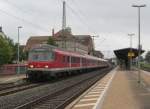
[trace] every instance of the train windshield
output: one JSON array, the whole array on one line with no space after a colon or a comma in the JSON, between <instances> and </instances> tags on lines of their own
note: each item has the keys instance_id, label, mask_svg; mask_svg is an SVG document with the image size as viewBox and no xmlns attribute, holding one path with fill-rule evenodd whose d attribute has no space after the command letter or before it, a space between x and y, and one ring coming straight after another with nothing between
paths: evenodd
<instances>
[{"instance_id":1,"label":"train windshield","mask_svg":"<svg viewBox=\"0 0 150 109\"><path fill-rule=\"evenodd\" d=\"M52 61L54 58L53 53L49 51L31 51L29 54L29 60L34 61Z\"/></svg>"}]
</instances>

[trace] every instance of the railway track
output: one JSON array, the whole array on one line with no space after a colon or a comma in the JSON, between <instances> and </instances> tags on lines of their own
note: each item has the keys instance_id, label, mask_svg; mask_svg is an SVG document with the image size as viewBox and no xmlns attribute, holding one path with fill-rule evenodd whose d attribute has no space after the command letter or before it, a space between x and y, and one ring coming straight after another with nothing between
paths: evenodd
<instances>
[{"instance_id":1,"label":"railway track","mask_svg":"<svg viewBox=\"0 0 150 109\"><path fill-rule=\"evenodd\" d=\"M27 85L31 83L27 82L27 80L26 79L22 79L22 80L14 82L6 83L0 83L0 91L12 88L17 87L19 87L23 85Z\"/></svg>"},{"instance_id":2,"label":"railway track","mask_svg":"<svg viewBox=\"0 0 150 109\"><path fill-rule=\"evenodd\" d=\"M0 91L3 90L16 86L15 85L14 83L3 83L1 84L0 85Z\"/></svg>"},{"instance_id":3,"label":"railway track","mask_svg":"<svg viewBox=\"0 0 150 109\"><path fill-rule=\"evenodd\" d=\"M55 92L45 95L42 96L34 100L24 104L16 107L15 109L62 109L75 99L77 97L82 94L82 93L90 87L100 79L105 76L105 74L109 71L111 70L109 69L104 69L106 70L102 70L101 73L97 73L94 75L85 77L84 79L78 78L78 81L74 82L74 84L69 84L69 83L64 86L59 90L56 90Z\"/></svg>"},{"instance_id":4,"label":"railway track","mask_svg":"<svg viewBox=\"0 0 150 109\"><path fill-rule=\"evenodd\" d=\"M5 87L0 90L0 97L3 96L15 93L17 93L17 92L29 89L40 86L41 85L43 84L30 84L32 83L28 84L30 83L26 84L14 85L13 85L9 87Z\"/></svg>"}]
</instances>

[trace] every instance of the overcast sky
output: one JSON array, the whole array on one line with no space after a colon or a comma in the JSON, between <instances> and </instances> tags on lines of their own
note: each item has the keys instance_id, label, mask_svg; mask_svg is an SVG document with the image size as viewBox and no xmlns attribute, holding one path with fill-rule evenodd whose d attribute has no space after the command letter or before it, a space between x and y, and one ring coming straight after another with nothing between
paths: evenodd
<instances>
[{"instance_id":1,"label":"overcast sky","mask_svg":"<svg viewBox=\"0 0 150 109\"><path fill-rule=\"evenodd\" d=\"M67 4L67 26L72 27L72 34L79 34L98 35L99 37L95 39L95 45L96 49L104 52L106 56L111 56L114 49L118 49L126 47L129 47L129 38L128 33L135 33L135 36L133 38L133 47L137 47L138 42L137 13L137 8L133 8L131 4L145 4L148 6L141 9L141 41L143 45L143 49L150 50L150 10L150 0L66 0ZM0 24L3 28L3 31L11 38L16 42L17 40L17 27L22 26L23 28L19 31L21 32L20 39L21 44L26 44L27 39L31 36L42 35L51 35L52 28L54 28L56 32L60 30L62 26L62 0L0 0Z\"/></svg>"}]
</instances>

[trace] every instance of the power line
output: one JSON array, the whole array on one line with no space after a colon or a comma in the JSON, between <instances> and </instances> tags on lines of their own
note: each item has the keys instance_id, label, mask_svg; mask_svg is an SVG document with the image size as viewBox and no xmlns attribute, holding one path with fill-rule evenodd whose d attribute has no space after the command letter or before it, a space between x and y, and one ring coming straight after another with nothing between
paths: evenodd
<instances>
[{"instance_id":1,"label":"power line","mask_svg":"<svg viewBox=\"0 0 150 109\"><path fill-rule=\"evenodd\" d=\"M39 25L33 23L24 19L9 13L1 9L0 8L0 12L1 12L16 19L17 19L30 25L33 27L40 29L41 29L46 32L48 31L48 30L44 28Z\"/></svg>"},{"instance_id":2,"label":"power line","mask_svg":"<svg viewBox=\"0 0 150 109\"><path fill-rule=\"evenodd\" d=\"M25 9L20 7L14 3L9 1L10 0L2 0L4 1L8 4L14 7L21 12L25 13L31 16L32 15L33 17L33 12L30 10L25 10ZM56 26L56 24L59 24L55 22L58 21L58 16L53 17L55 18L55 21L53 23L53 27L52 28ZM63 1L65 0L61 0ZM37 17L39 17L38 15ZM40 17L42 17L41 15Z\"/></svg>"},{"instance_id":3,"label":"power line","mask_svg":"<svg viewBox=\"0 0 150 109\"><path fill-rule=\"evenodd\" d=\"M18 10L28 14L29 11L28 9L28 11L26 10L24 9L26 8L21 8L17 5L13 3L8 0L3 0L4 2L14 7ZM32 11L30 11L30 12L31 12Z\"/></svg>"},{"instance_id":4,"label":"power line","mask_svg":"<svg viewBox=\"0 0 150 109\"><path fill-rule=\"evenodd\" d=\"M77 11L76 11L67 4L67 6L66 4L67 8L69 8L71 12L78 18L79 18L80 22L85 25L83 26L85 27L89 30L87 31L91 31L91 27L90 29L89 26L85 21L85 19L84 21L82 17L80 17L80 13L79 15ZM77 16L78 16L79 17L77 17Z\"/></svg>"},{"instance_id":5,"label":"power line","mask_svg":"<svg viewBox=\"0 0 150 109\"><path fill-rule=\"evenodd\" d=\"M73 3L72 4L76 7L76 9L82 17L84 19L86 19L84 21L89 17L80 9L78 4L76 4L78 3L74 1L76 0L71 0L69 1ZM91 31L91 29L92 29L93 33L97 33L94 31L96 30L92 28L90 27L94 27L89 23L87 23L89 26ZM99 23L98 21L97 23Z\"/></svg>"},{"instance_id":6,"label":"power line","mask_svg":"<svg viewBox=\"0 0 150 109\"><path fill-rule=\"evenodd\" d=\"M72 13L72 15L73 13L75 17L76 16L84 26L85 28L86 26L87 30L91 32L96 34L96 32L92 29L94 28L90 28L93 26L90 25L89 27L89 23L85 22L87 20L83 18L88 18L84 15L86 14L83 14L83 13L77 6L76 10L71 7L68 3L70 1L74 3L72 4L76 4L74 0L69 0L68 1L66 4L67 8L69 8L69 9ZM67 0L61 0L63 3L63 1L67 1Z\"/></svg>"},{"instance_id":7,"label":"power line","mask_svg":"<svg viewBox=\"0 0 150 109\"><path fill-rule=\"evenodd\" d=\"M87 20L84 20L84 18L89 18L85 16L85 14L79 9L79 7L75 8L78 9L78 12L74 10L73 8L70 7L69 5L67 5L69 7L69 9L71 9L72 12L73 12L74 15L77 15L81 22L84 24L84 27L86 27L88 29L88 31L91 31L93 28L90 28L94 26L91 26L91 25L89 26L89 23L87 24L85 21ZM105 42L106 39L102 37L101 38L104 39L101 41L102 43ZM76 4L74 1L73 4ZM83 16L81 17L81 16ZM86 25L86 26L85 26ZM94 32L95 33L95 32Z\"/></svg>"}]
</instances>

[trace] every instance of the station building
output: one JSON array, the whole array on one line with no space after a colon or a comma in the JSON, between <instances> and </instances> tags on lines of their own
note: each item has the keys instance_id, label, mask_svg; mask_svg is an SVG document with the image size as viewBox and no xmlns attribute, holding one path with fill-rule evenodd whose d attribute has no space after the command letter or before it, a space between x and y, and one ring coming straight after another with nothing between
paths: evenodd
<instances>
[{"instance_id":1,"label":"station building","mask_svg":"<svg viewBox=\"0 0 150 109\"><path fill-rule=\"evenodd\" d=\"M31 36L28 40L26 44L25 51L27 51L33 46L37 44L46 44L49 38L49 37L53 37L52 38L56 43L58 47L65 49L69 51L78 52L82 54L85 54L94 55L98 57L102 58L104 57L102 53L99 51L95 51L94 48L94 43L90 35L72 35L71 30L70 28L66 28L65 30L61 30L56 33L55 34L53 29L52 34L52 36Z\"/></svg>"}]
</instances>

